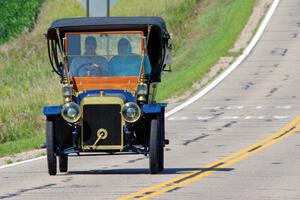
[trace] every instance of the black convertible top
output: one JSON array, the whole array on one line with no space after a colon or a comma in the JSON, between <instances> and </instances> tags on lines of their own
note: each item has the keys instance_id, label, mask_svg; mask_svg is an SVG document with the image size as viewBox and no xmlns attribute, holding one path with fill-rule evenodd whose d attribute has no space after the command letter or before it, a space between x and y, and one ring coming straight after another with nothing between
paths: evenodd
<instances>
[{"instance_id":1,"label":"black convertible top","mask_svg":"<svg viewBox=\"0 0 300 200\"><path fill-rule=\"evenodd\" d=\"M167 30L165 22L161 17L94 17L90 18L66 18L57 20L53 22L48 30L46 35L48 40L48 49L50 61L53 68L55 72L62 76L62 75L58 58L58 53L57 53L59 46L57 45L58 41L65 37L65 32L90 32L113 31L142 31L147 38L148 43L147 48L150 61L152 68L150 79L151 82L159 82L161 77L161 73L165 65L164 62L167 48L170 48L169 39L170 41L170 36ZM60 38L56 35L57 28L59 31Z\"/></svg>"},{"instance_id":2,"label":"black convertible top","mask_svg":"<svg viewBox=\"0 0 300 200\"><path fill-rule=\"evenodd\" d=\"M53 22L48 30L47 35L47 39L56 39L56 29L58 28L62 37L65 32L74 31L115 31L138 30L145 31L148 29L148 25L151 25L153 30L156 32L159 31L161 35L168 33L166 28L165 21L160 17L94 17L90 18L66 18L57 20Z\"/></svg>"}]
</instances>

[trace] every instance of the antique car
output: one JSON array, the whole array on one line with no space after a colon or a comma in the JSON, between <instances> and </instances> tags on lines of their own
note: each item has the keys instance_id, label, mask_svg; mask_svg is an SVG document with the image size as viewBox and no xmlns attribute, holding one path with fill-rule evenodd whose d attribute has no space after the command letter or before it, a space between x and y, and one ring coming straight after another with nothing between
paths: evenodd
<instances>
[{"instance_id":1,"label":"antique car","mask_svg":"<svg viewBox=\"0 0 300 200\"><path fill-rule=\"evenodd\" d=\"M169 71L166 67L171 61L171 44L170 37L163 19L159 17L99 17L95 18L70 18L57 20L52 23L46 34L49 58L53 70L61 78L63 105L45 106L43 110L46 120L46 139L48 171L50 175L57 175L57 159L59 172L68 172L68 155L96 155L109 154L113 155L128 154L143 154L149 157L149 170L152 175L164 170L164 148L169 142L165 137L164 115L166 104L155 102L157 87L163 71Z\"/></svg>"}]
</instances>

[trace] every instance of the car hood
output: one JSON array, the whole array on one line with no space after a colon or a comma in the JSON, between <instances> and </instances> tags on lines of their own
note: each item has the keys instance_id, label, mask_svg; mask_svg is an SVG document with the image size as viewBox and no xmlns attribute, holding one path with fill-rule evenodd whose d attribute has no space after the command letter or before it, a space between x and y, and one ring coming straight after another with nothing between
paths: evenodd
<instances>
[{"instance_id":1,"label":"car hood","mask_svg":"<svg viewBox=\"0 0 300 200\"><path fill-rule=\"evenodd\" d=\"M90 90L82 92L78 95L78 96L75 102L78 104L86 97L91 97L100 96L100 95L102 92L104 96L113 97L117 97L121 98L124 102L124 103L131 102L135 102L136 99L134 95L133 97L133 94L127 91L121 90Z\"/></svg>"}]
</instances>

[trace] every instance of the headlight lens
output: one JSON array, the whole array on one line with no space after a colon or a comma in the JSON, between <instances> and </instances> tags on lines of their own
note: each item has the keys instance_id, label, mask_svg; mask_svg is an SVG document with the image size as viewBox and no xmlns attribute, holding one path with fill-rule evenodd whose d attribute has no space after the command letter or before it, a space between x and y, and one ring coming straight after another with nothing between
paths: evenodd
<instances>
[{"instance_id":1,"label":"headlight lens","mask_svg":"<svg viewBox=\"0 0 300 200\"><path fill-rule=\"evenodd\" d=\"M143 85L138 85L137 94L138 95L147 95L147 91L148 89L147 84L141 84Z\"/></svg>"},{"instance_id":2,"label":"headlight lens","mask_svg":"<svg viewBox=\"0 0 300 200\"><path fill-rule=\"evenodd\" d=\"M62 108L61 113L62 117L68 122L70 123L74 123L78 121L80 119L81 113L80 107L75 103L74 102L71 102L64 104Z\"/></svg>"},{"instance_id":3,"label":"headlight lens","mask_svg":"<svg viewBox=\"0 0 300 200\"><path fill-rule=\"evenodd\" d=\"M127 103L122 107L122 116L125 121L131 123L135 122L140 118L141 114L141 110L139 106L135 103L131 102Z\"/></svg>"}]
</instances>

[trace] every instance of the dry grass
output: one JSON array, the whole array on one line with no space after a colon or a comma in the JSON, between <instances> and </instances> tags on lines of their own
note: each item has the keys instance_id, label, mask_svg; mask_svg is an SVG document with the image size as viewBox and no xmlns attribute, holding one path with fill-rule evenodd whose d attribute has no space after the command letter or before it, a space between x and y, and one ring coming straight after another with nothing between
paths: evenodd
<instances>
[{"instance_id":1,"label":"dry grass","mask_svg":"<svg viewBox=\"0 0 300 200\"><path fill-rule=\"evenodd\" d=\"M119 1L112 11L112 16L134 16L132 15L139 16L163 16L167 15L167 10L171 7L177 6L181 3L188 0L150 0L152 1L146 0L119 0Z\"/></svg>"}]
</instances>

